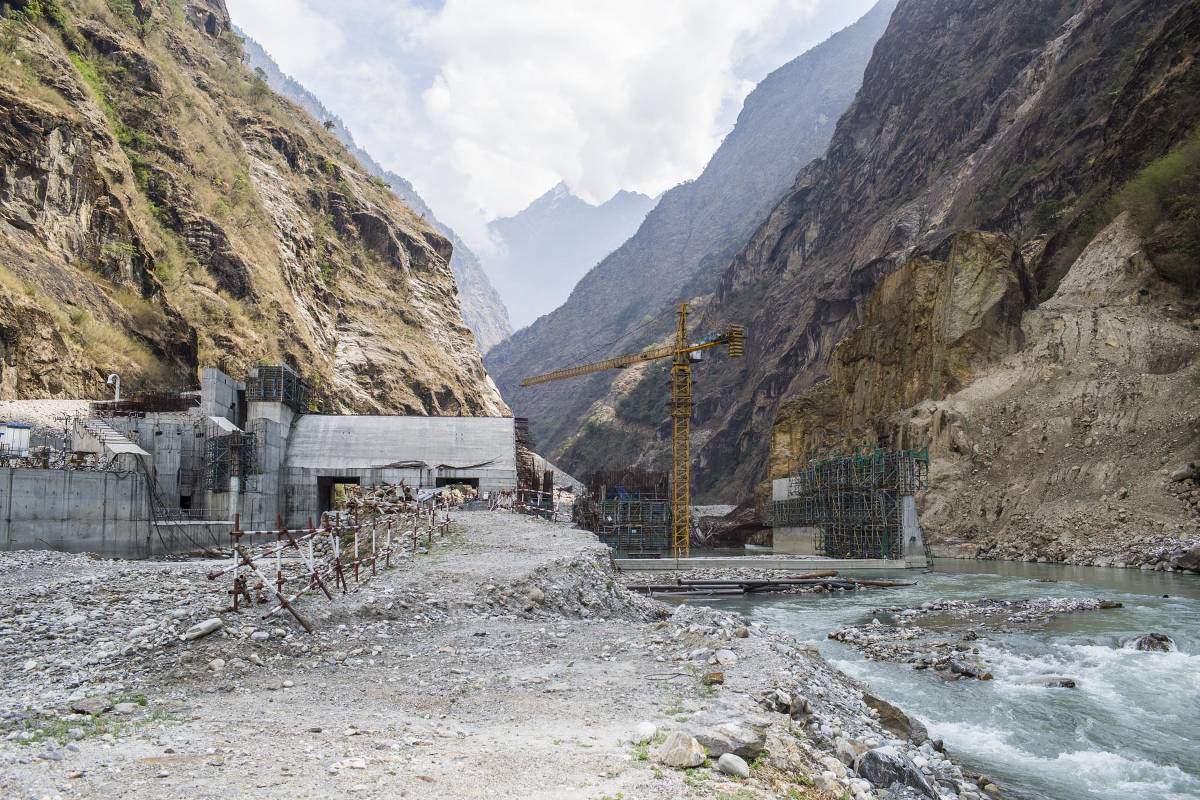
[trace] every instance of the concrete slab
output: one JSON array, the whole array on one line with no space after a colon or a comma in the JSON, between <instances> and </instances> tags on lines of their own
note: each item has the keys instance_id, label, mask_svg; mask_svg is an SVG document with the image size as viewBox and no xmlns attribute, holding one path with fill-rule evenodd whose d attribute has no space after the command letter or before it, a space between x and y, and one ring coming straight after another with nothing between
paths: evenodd
<instances>
[{"instance_id":1,"label":"concrete slab","mask_svg":"<svg viewBox=\"0 0 1200 800\"><path fill-rule=\"evenodd\" d=\"M683 559L664 558L656 559L615 559L617 568L626 571L663 571L740 568L749 569L799 571L870 571L916 569L925 569L929 565L923 560L853 559L842 559L795 557L728 556L724 557L695 557Z\"/></svg>"}]
</instances>

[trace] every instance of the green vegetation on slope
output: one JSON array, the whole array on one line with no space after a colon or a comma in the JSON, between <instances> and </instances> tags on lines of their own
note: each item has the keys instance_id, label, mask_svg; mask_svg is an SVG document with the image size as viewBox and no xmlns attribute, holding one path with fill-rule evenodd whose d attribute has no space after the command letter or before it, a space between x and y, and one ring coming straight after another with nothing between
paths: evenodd
<instances>
[{"instance_id":1,"label":"green vegetation on slope","mask_svg":"<svg viewBox=\"0 0 1200 800\"><path fill-rule=\"evenodd\" d=\"M1177 148L1147 165L1118 192L1111 205L1110 216L1127 210L1146 241L1150 257L1162 276L1193 292L1200 289L1200 139L1199 127Z\"/></svg>"}]
</instances>

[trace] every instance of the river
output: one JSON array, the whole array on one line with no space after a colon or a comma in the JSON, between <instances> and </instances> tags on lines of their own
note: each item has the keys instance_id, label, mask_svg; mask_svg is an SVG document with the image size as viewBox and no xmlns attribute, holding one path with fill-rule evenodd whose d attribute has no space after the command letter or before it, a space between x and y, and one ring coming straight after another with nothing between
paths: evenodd
<instances>
[{"instance_id":1,"label":"river","mask_svg":"<svg viewBox=\"0 0 1200 800\"><path fill-rule=\"evenodd\" d=\"M1200 799L1200 577L1138 571L999 562L938 560L930 573L896 575L918 581L916 586L892 590L793 596L768 596L720 604L816 645L832 664L870 685L872 691L918 717L963 765L987 775L1002 787L1006 797L1027 800L1191 800ZM856 650L825 638L829 630L865 620L871 607L912 606L938 599L1061 597L1102 597L1124 603L1123 609L1065 614L1044 627L1016 633L990 634L979 642L981 655L992 665L995 680L946 682L933 671L915 671L906 666L865 660ZM1167 653L1140 652L1121 645L1128 637L1147 632L1165 633L1174 639L1179 650ZM1052 675L1074 678L1077 689L1047 688L1043 681Z\"/></svg>"}]
</instances>

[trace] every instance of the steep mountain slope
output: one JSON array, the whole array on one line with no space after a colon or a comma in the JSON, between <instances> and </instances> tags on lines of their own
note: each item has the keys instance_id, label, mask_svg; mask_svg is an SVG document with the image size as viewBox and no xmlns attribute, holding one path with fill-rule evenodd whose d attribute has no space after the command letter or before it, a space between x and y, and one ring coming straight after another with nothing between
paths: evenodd
<instances>
[{"instance_id":1,"label":"steep mountain slope","mask_svg":"<svg viewBox=\"0 0 1200 800\"><path fill-rule=\"evenodd\" d=\"M616 389L633 387L641 372L612 373L522 391L518 385L527 376L617 351L633 350L670 332L675 301L712 291L729 260L794 179L798 169L824 152L838 118L852 101L873 48L888 21L895 1L884 0L860 21L772 73L749 94L735 126L699 177L665 193L634 236L581 279L565 304L488 353L487 365L506 398L522 416L528 416L541 449L576 475L607 464L629 462L654 447L658 414L666 405L660 371L652 370L655 383L634 406L655 412L646 423L639 412L615 425Z\"/></svg>"},{"instance_id":2,"label":"steep mountain slope","mask_svg":"<svg viewBox=\"0 0 1200 800\"><path fill-rule=\"evenodd\" d=\"M961 233L952 238L945 257L917 256L884 278L866 304L863 323L834 350L830 379L783 403L773 429L771 475L776 478L832 449L881 442L907 448L929 447L931 484L920 503L923 525L937 555L1200 569L1200 492L1183 480L1178 468L1196 457L1200 437L1200 406L1196 402L1200 364L1200 321L1182 313L1196 301L1158 272L1130 215L1122 214L1090 243L1047 301L1032 309L1027 271L1011 240L1001 234Z\"/></svg>"},{"instance_id":3,"label":"steep mountain slope","mask_svg":"<svg viewBox=\"0 0 1200 800\"><path fill-rule=\"evenodd\" d=\"M497 242L500 251L487 259L487 266L511 311L514 324L521 328L561 305L584 274L636 232L655 201L642 194L622 190L601 205L593 205L573 195L565 184L560 183L516 215L489 222L489 230Z\"/></svg>"},{"instance_id":4,"label":"steep mountain slope","mask_svg":"<svg viewBox=\"0 0 1200 800\"><path fill-rule=\"evenodd\" d=\"M236 373L260 361L289 360L315 383L321 403L329 410L499 414L506 410L461 319L447 240L368 176L334 137L248 72L222 0L100 3L93 0L45 0L11 3L0 38L0 367L0 393L6 397L102 396L106 374L119 371L129 389L194 386L197 366L214 364Z\"/></svg>"},{"instance_id":5,"label":"steep mountain slope","mask_svg":"<svg viewBox=\"0 0 1200 800\"><path fill-rule=\"evenodd\" d=\"M1043 298L1053 293L1061 276L1102 223L1103 200L1125 177L1181 140L1200 115L1200 83L1196 62L1200 5L1182 0L1034 0L1024 3L902 0L866 71L862 90L839 124L826 158L808 167L731 264L721 281L718 303L706 321L734 318L749 326L747 358L735 365L715 364L707 377L714 402L700 411L701 458L707 466L700 488L735 487L744 494L765 475L768 432L780 399L803 392L826 374L833 349L858 324L861 304L880 279L918 248L931 248L956 229L977 228L1003 232L1018 243Z\"/></svg>"},{"instance_id":6,"label":"steep mountain slope","mask_svg":"<svg viewBox=\"0 0 1200 800\"><path fill-rule=\"evenodd\" d=\"M318 98L297 81L283 72L265 49L253 39L237 31L242 36L245 60L252 70L262 69L269 87L298 105L334 134L337 138L370 174L385 181L407 207L415 211L451 242L453 249L450 264L459 288L463 319L474 335L480 350L484 353L512 333L508 311L476 256L454 232L437 218L409 181L384 168L365 150L358 145L342 120L327 109Z\"/></svg>"}]
</instances>

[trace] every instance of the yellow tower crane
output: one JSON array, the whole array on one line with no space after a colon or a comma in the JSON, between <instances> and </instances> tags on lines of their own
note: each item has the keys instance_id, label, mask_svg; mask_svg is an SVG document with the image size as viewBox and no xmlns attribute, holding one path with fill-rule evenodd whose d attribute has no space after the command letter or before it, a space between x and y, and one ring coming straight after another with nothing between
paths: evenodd
<instances>
[{"instance_id":1,"label":"yellow tower crane","mask_svg":"<svg viewBox=\"0 0 1200 800\"><path fill-rule=\"evenodd\" d=\"M676 557L687 557L690 549L690 424L693 408L692 363L698 352L727 344L729 357L743 356L745 328L740 325L729 325L721 335L690 345L687 338L687 303L681 303L678 314L678 325L674 343L619 356L597 362L570 367L528 378L521 383L521 387L529 387L549 382L572 378L609 369L616 369L672 356L671 379L672 462L671 500L672 504L672 549Z\"/></svg>"}]
</instances>

